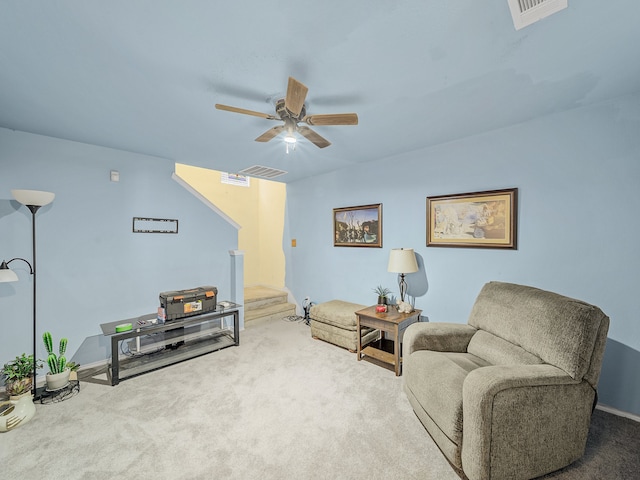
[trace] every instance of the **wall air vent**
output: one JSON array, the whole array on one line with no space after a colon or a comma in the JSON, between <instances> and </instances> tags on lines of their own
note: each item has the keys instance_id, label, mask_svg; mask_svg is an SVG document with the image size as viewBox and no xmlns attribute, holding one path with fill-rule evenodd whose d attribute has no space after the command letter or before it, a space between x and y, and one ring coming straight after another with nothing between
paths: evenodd
<instances>
[{"instance_id":1,"label":"wall air vent","mask_svg":"<svg viewBox=\"0 0 640 480\"><path fill-rule=\"evenodd\" d=\"M239 172L241 174L248 175L270 179L271 179L285 174L289 172L268 167L256 165L256 166L249 167Z\"/></svg>"},{"instance_id":2,"label":"wall air vent","mask_svg":"<svg viewBox=\"0 0 640 480\"><path fill-rule=\"evenodd\" d=\"M508 4L511 11L515 29L519 30L563 9L567 8L568 4L568 0L508 0Z\"/></svg>"}]
</instances>

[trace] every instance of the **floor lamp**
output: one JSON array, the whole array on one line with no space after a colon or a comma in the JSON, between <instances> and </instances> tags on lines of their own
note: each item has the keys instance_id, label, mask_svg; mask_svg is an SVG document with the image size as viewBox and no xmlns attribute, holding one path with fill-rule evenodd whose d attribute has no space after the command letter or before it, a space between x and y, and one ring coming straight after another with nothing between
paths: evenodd
<instances>
[{"instance_id":1,"label":"floor lamp","mask_svg":"<svg viewBox=\"0 0 640 480\"><path fill-rule=\"evenodd\" d=\"M10 282L18 280L17 274L10 269L8 265L15 260L21 260L29 265L30 272L33 276L33 361L33 369L32 392L35 400L36 394L36 381L37 369L36 340L37 332L36 328L37 324L36 319L36 220L35 216L39 208L52 202L55 197L55 193L41 191L29 190L12 190L13 197L20 203L26 206L32 212L32 264L22 258L13 258L7 262L3 261L0 265L0 282Z\"/></svg>"}]
</instances>

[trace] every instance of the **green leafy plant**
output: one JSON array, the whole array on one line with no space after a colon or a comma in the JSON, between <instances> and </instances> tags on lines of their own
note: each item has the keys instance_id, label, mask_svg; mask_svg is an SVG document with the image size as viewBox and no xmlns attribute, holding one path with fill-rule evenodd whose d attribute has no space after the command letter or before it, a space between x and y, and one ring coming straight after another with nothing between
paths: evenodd
<instances>
[{"instance_id":1,"label":"green leafy plant","mask_svg":"<svg viewBox=\"0 0 640 480\"><path fill-rule=\"evenodd\" d=\"M59 346L58 355L53 352L53 344L52 337L50 332L45 332L43 335L44 344L48 354L47 363L50 373L53 374L62 373L67 367L67 361L65 356L68 339L66 338L61 338Z\"/></svg>"},{"instance_id":2,"label":"green leafy plant","mask_svg":"<svg viewBox=\"0 0 640 480\"><path fill-rule=\"evenodd\" d=\"M71 361L69 363L68 361L66 367L71 371L77 371L81 365L75 362Z\"/></svg>"},{"instance_id":3,"label":"green leafy plant","mask_svg":"<svg viewBox=\"0 0 640 480\"><path fill-rule=\"evenodd\" d=\"M32 378L34 371L34 356L24 354L16 356L15 360L5 363L2 369L2 373L5 378L5 383L8 395L19 395L30 390L32 386ZM40 360L36 360L35 367L41 369L43 365Z\"/></svg>"},{"instance_id":4,"label":"green leafy plant","mask_svg":"<svg viewBox=\"0 0 640 480\"><path fill-rule=\"evenodd\" d=\"M376 287L372 290L380 297L387 297L391 292L392 291L387 288L380 285Z\"/></svg>"}]
</instances>

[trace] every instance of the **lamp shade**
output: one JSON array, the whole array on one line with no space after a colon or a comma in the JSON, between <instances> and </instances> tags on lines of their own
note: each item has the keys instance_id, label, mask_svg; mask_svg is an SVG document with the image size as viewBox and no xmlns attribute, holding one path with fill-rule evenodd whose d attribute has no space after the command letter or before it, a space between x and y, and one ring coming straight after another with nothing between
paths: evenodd
<instances>
[{"instance_id":1,"label":"lamp shade","mask_svg":"<svg viewBox=\"0 0 640 480\"><path fill-rule=\"evenodd\" d=\"M414 250L412 249L407 249L400 248L396 249L392 249L390 253L388 267L388 271L394 273L413 273L418 271L418 267Z\"/></svg>"},{"instance_id":2,"label":"lamp shade","mask_svg":"<svg viewBox=\"0 0 640 480\"><path fill-rule=\"evenodd\" d=\"M46 205L50 203L54 200L56 194L49 192L33 190L11 190L12 194L15 200L26 206L42 206Z\"/></svg>"},{"instance_id":3,"label":"lamp shade","mask_svg":"<svg viewBox=\"0 0 640 480\"><path fill-rule=\"evenodd\" d=\"M18 277L16 273L9 268L7 262L3 261L0 265L0 283L9 282L14 282L18 281Z\"/></svg>"}]
</instances>

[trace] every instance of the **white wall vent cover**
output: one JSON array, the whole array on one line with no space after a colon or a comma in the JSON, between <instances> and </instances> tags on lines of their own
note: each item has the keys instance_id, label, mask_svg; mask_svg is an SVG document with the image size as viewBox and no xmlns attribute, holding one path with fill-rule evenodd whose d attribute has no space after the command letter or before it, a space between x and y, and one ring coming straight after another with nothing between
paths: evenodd
<instances>
[{"instance_id":1,"label":"white wall vent cover","mask_svg":"<svg viewBox=\"0 0 640 480\"><path fill-rule=\"evenodd\" d=\"M242 174L249 175L270 179L271 179L285 174L289 172L268 167L256 165L245 169L238 172Z\"/></svg>"},{"instance_id":2,"label":"white wall vent cover","mask_svg":"<svg viewBox=\"0 0 640 480\"><path fill-rule=\"evenodd\" d=\"M515 29L519 30L563 9L567 8L568 4L568 0L508 0L508 4L511 11Z\"/></svg>"}]
</instances>

